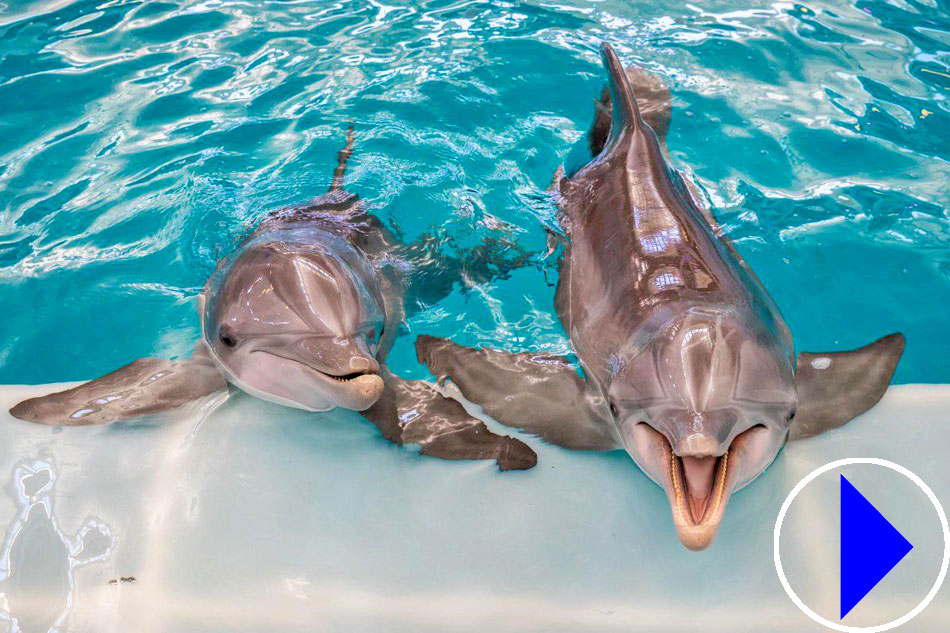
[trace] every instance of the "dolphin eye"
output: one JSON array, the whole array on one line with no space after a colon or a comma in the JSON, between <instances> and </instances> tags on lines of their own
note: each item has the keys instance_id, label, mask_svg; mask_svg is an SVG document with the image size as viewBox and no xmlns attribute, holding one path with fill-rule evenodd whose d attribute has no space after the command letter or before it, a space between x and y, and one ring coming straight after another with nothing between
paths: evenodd
<instances>
[{"instance_id":1,"label":"dolphin eye","mask_svg":"<svg viewBox=\"0 0 950 633\"><path fill-rule=\"evenodd\" d=\"M226 347L231 348L235 347L237 342L235 337L232 331L228 328L222 327L219 331L219 336L220 340Z\"/></svg>"},{"instance_id":2,"label":"dolphin eye","mask_svg":"<svg viewBox=\"0 0 950 633\"><path fill-rule=\"evenodd\" d=\"M616 418L620 414L617 406L612 399L609 399L608 402L610 412L612 416Z\"/></svg>"},{"instance_id":3,"label":"dolphin eye","mask_svg":"<svg viewBox=\"0 0 950 633\"><path fill-rule=\"evenodd\" d=\"M790 422L795 419L796 411L797 410L793 409L787 414L786 418L786 422Z\"/></svg>"}]
</instances>

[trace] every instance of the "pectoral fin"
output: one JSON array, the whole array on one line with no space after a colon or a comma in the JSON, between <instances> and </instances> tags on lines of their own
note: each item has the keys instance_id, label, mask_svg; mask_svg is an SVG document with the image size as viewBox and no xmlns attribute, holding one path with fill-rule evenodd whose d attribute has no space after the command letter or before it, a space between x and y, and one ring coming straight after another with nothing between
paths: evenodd
<instances>
[{"instance_id":1,"label":"pectoral fin","mask_svg":"<svg viewBox=\"0 0 950 633\"><path fill-rule=\"evenodd\" d=\"M424 381L404 380L388 373L385 377L385 389L379 401L362 414L379 428L386 439L400 445L409 443L420 444L422 454L449 460L478 459L494 459L502 471L528 469L537 464L537 456L531 448L519 440L491 432L483 422L469 415L458 401L444 397Z\"/></svg>"},{"instance_id":2,"label":"pectoral fin","mask_svg":"<svg viewBox=\"0 0 950 633\"><path fill-rule=\"evenodd\" d=\"M790 430L789 439L801 439L810 437L841 426L874 406L884 394L904 349L905 342L902 334L896 333L884 337L864 347L852 351L829 353L800 353L797 362L796 377L799 405Z\"/></svg>"},{"instance_id":3,"label":"pectoral fin","mask_svg":"<svg viewBox=\"0 0 950 633\"><path fill-rule=\"evenodd\" d=\"M210 360L202 356L196 356L191 359L174 361L154 358L139 359L102 377L64 391L23 401L12 408L9 413L20 419L47 425L64 426L98 425L172 409L226 388L226 382Z\"/></svg>"},{"instance_id":4,"label":"pectoral fin","mask_svg":"<svg viewBox=\"0 0 950 633\"><path fill-rule=\"evenodd\" d=\"M586 385L571 364L564 357L534 353L512 353L464 347L445 339L422 336L416 342L417 356L437 377L450 377L467 399L481 406L486 413L503 424L522 429L556 445L577 450L611 450L620 447L608 423L598 414L597 407L587 394Z\"/></svg>"}]
</instances>

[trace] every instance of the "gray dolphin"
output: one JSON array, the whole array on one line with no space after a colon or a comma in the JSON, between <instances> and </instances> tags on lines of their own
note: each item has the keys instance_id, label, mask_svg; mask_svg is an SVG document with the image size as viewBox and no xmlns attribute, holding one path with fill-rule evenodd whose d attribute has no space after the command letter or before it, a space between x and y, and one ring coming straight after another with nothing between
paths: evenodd
<instances>
[{"instance_id":1,"label":"gray dolphin","mask_svg":"<svg viewBox=\"0 0 950 633\"><path fill-rule=\"evenodd\" d=\"M595 158L573 175L555 181L565 241L555 298L556 310L583 371L582 377L566 358L534 353L513 353L461 347L445 339L419 337L416 352L436 376L452 378L463 394L499 421L568 448L586 450L625 449L642 470L667 492L678 537L688 549L703 549L712 542L731 493L749 483L768 467L787 440L811 436L841 425L873 406L883 395L904 348L903 336L895 333L854 351L795 355L789 329L771 298L704 208L681 174L668 165L664 136L670 118L670 93L656 80L637 68L625 72L612 48L605 44L601 50L608 75L612 121L600 112L589 137Z\"/></svg>"},{"instance_id":2,"label":"gray dolphin","mask_svg":"<svg viewBox=\"0 0 950 633\"><path fill-rule=\"evenodd\" d=\"M328 193L304 206L277 211L265 219L231 256L221 261L199 297L202 337L192 357L186 360L140 359L103 377L62 392L23 401L10 410L16 418L52 425L101 424L171 409L225 389L227 382L259 398L310 411L322 411L337 407L361 411L392 443L419 443L423 454L449 459L495 459L502 470L531 468L537 461L534 452L520 440L491 433L484 423L466 414L460 403L442 396L425 382L401 380L382 365L404 317L407 283L401 266L413 257L426 259L444 269L463 264L440 255L427 241L403 246L376 217L366 212L359 198L343 189L343 178L353 139L350 128ZM470 270L480 272L478 262Z\"/></svg>"}]
</instances>

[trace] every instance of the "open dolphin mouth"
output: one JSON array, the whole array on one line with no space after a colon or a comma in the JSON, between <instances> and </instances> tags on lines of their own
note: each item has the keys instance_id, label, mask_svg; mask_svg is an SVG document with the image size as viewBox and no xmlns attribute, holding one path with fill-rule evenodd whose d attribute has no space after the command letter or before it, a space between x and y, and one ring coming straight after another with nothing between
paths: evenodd
<instances>
[{"instance_id":1,"label":"open dolphin mouth","mask_svg":"<svg viewBox=\"0 0 950 633\"><path fill-rule=\"evenodd\" d=\"M706 457L676 456L671 450L669 459L670 467L670 477L673 487L678 511L683 522L695 526L709 524L719 516L723 507L725 482L729 471L730 451L719 457L710 456Z\"/></svg>"},{"instance_id":2,"label":"open dolphin mouth","mask_svg":"<svg viewBox=\"0 0 950 633\"><path fill-rule=\"evenodd\" d=\"M759 427L753 427L735 438L725 453L719 456L679 456L674 453L668 439L644 422L637 426L637 430L646 435L660 464L665 464L664 480L660 482L667 493L678 536L683 545L692 550L703 550L711 544L721 523L726 506L735 486L736 475L739 471L743 454L742 448Z\"/></svg>"}]
</instances>

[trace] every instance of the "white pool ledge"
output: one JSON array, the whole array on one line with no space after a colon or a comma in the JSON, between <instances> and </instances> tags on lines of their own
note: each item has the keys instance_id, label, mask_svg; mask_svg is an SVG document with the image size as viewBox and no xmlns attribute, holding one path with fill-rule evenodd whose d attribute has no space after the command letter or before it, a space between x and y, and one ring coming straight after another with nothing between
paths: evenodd
<instances>
[{"instance_id":1,"label":"white pool ledge","mask_svg":"<svg viewBox=\"0 0 950 633\"><path fill-rule=\"evenodd\" d=\"M572 453L531 440L540 454L537 468L523 473L499 473L491 462L441 462L386 443L372 426L353 413L308 414L237 396L208 414L197 411L143 423L97 428L54 429L13 420L5 411L20 399L64 386L0 386L0 528L4 533L0 565L0 631L276 631L685 631L822 631L788 600L775 574L772 553L773 525L781 503L797 481L817 466L843 457L868 456L893 460L915 471L950 506L950 386L907 385L891 388L877 408L836 432L788 446L766 475L732 498L718 540L704 553L687 552L676 540L664 494L623 454ZM828 507L816 502L790 518L785 530L803 540L827 520ZM942 630L950 617L945 591L907 630ZM827 569L813 569L814 561L789 561L789 566L827 592L838 590ZM882 613L905 597L898 586L877 601ZM860 617L873 619L877 606L870 605Z\"/></svg>"}]
</instances>

